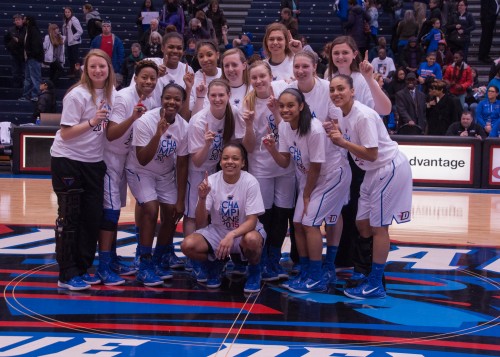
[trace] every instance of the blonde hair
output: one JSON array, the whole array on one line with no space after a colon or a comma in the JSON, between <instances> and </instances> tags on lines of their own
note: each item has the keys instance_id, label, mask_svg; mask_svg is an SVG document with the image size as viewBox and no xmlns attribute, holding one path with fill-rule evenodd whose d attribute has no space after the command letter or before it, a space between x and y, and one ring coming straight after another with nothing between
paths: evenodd
<instances>
[{"instance_id":1,"label":"blonde hair","mask_svg":"<svg viewBox=\"0 0 500 357\"><path fill-rule=\"evenodd\" d=\"M224 69L224 59L228 56L235 54L239 56L240 61L243 63L247 63L246 57L245 56L243 52L238 48L233 48L226 50L221 56L221 60L222 74L221 78L228 80L225 74ZM248 65L243 71L243 82L247 87L247 91L248 89L249 82L248 73Z\"/></svg>"},{"instance_id":2,"label":"blonde hair","mask_svg":"<svg viewBox=\"0 0 500 357\"><path fill-rule=\"evenodd\" d=\"M244 98L244 104L245 108L251 111L255 111L256 95L255 89L252 89ZM272 80L272 77L273 79L272 72L270 65L266 62L261 60L260 61L256 61L251 64L248 69L249 76L254 67L255 68L260 66L264 66Z\"/></svg>"},{"instance_id":3,"label":"blonde hair","mask_svg":"<svg viewBox=\"0 0 500 357\"><path fill-rule=\"evenodd\" d=\"M48 33L51 44L55 47L57 47L63 45L64 43L63 37L60 34L60 33L56 35L55 30L59 28L57 24L49 24L48 29Z\"/></svg>"},{"instance_id":4,"label":"blonde hair","mask_svg":"<svg viewBox=\"0 0 500 357\"><path fill-rule=\"evenodd\" d=\"M109 105L112 105L112 96L114 88L115 80L115 75L111 60L109 56L103 50L99 49L91 49L85 57L83 62L83 71L80 79L78 82L68 89L68 93L74 88L80 85L86 88L90 93L93 101L97 106L97 98L96 89L88 73L88 62L91 57L98 57L102 58L106 61L108 68L108 76L105 82L104 89L104 94L106 101Z\"/></svg>"}]
</instances>

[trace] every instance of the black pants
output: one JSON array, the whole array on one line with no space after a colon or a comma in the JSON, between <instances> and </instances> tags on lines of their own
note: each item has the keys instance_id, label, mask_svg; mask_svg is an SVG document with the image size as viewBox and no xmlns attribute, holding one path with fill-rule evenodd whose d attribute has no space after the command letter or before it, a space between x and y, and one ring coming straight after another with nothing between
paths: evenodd
<instances>
[{"instance_id":1,"label":"black pants","mask_svg":"<svg viewBox=\"0 0 500 357\"><path fill-rule=\"evenodd\" d=\"M61 253L56 254L59 267L59 277L60 281L66 281L75 276L84 274L93 265L103 209L104 181L106 167L105 162L87 163L64 158L52 157L51 161L52 179L52 186L58 198L58 210L59 222L62 217L67 224L62 230L61 239L56 239L56 251ZM69 209L63 208L76 202L80 203L78 207ZM71 197L68 201L68 193Z\"/></svg>"},{"instance_id":2,"label":"black pants","mask_svg":"<svg viewBox=\"0 0 500 357\"><path fill-rule=\"evenodd\" d=\"M485 59L489 56L492 43L493 35L495 28L497 16L496 13L494 16L484 17L481 18L481 25L482 31L480 39L479 48L478 59Z\"/></svg>"}]
</instances>

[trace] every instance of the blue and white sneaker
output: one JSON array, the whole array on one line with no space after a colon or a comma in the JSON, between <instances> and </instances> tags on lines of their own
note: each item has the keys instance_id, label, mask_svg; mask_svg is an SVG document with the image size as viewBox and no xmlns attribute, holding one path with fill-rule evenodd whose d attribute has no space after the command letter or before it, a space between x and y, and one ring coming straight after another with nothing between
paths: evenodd
<instances>
[{"instance_id":1,"label":"blue and white sneaker","mask_svg":"<svg viewBox=\"0 0 500 357\"><path fill-rule=\"evenodd\" d=\"M92 276L88 273L84 273L84 274L80 276L82 280L86 283L90 285L94 285L99 284L101 283L101 279L95 274L96 275Z\"/></svg>"},{"instance_id":2,"label":"blue and white sneaker","mask_svg":"<svg viewBox=\"0 0 500 357\"><path fill-rule=\"evenodd\" d=\"M192 272L193 270L193 261L189 258L187 256L184 264L184 269L189 272Z\"/></svg>"},{"instance_id":3,"label":"blue and white sneaker","mask_svg":"<svg viewBox=\"0 0 500 357\"><path fill-rule=\"evenodd\" d=\"M174 250L171 251L164 254L163 254L162 258L161 263L164 268L167 267L174 269L180 269L185 267L185 263L183 259L180 258L176 255Z\"/></svg>"},{"instance_id":4,"label":"blue and white sneaker","mask_svg":"<svg viewBox=\"0 0 500 357\"><path fill-rule=\"evenodd\" d=\"M247 266L242 264L236 263L235 262L231 271L231 274L235 275L244 276L247 274Z\"/></svg>"},{"instance_id":5,"label":"blue and white sneaker","mask_svg":"<svg viewBox=\"0 0 500 357\"><path fill-rule=\"evenodd\" d=\"M146 286L155 286L162 285L163 281L160 277L156 275L154 269L146 268L148 269L139 269L139 270L136 275L136 280Z\"/></svg>"},{"instance_id":6,"label":"blue and white sneaker","mask_svg":"<svg viewBox=\"0 0 500 357\"><path fill-rule=\"evenodd\" d=\"M171 279L173 278L173 274L171 270L162 266L161 264L157 264L159 265L155 265L155 273L159 278L163 280L166 279Z\"/></svg>"},{"instance_id":7,"label":"blue and white sneaker","mask_svg":"<svg viewBox=\"0 0 500 357\"><path fill-rule=\"evenodd\" d=\"M111 270L115 273L119 275L126 276L132 275L136 273L138 269L135 266L135 264L131 265L125 264L122 260L120 256L116 256L111 262L110 265Z\"/></svg>"},{"instance_id":8,"label":"blue and white sneaker","mask_svg":"<svg viewBox=\"0 0 500 357\"><path fill-rule=\"evenodd\" d=\"M323 272L322 278L327 286L333 286L335 285L337 280L335 268L324 267Z\"/></svg>"},{"instance_id":9,"label":"blue and white sneaker","mask_svg":"<svg viewBox=\"0 0 500 357\"><path fill-rule=\"evenodd\" d=\"M308 279L308 276L307 271L304 270L299 273L299 274L292 278L282 283L281 286L282 287L290 290L290 287L296 285L300 284L303 280L304 281Z\"/></svg>"},{"instance_id":10,"label":"blue and white sneaker","mask_svg":"<svg viewBox=\"0 0 500 357\"><path fill-rule=\"evenodd\" d=\"M261 280L264 281L268 282L269 281L275 281L279 280L279 276L278 276L277 272L275 272L270 264L264 264L261 268Z\"/></svg>"},{"instance_id":11,"label":"blue and white sneaker","mask_svg":"<svg viewBox=\"0 0 500 357\"><path fill-rule=\"evenodd\" d=\"M317 279L317 280L310 278L308 278L308 279L300 281L300 282L296 284L292 284L289 286L289 290L296 293L301 293L306 294L304 293L319 292L323 292L327 290L326 282L322 279Z\"/></svg>"},{"instance_id":12,"label":"blue and white sneaker","mask_svg":"<svg viewBox=\"0 0 500 357\"><path fill-rule=\"evenodd\" d=\"M272 268L278 276L279 279L284 279L289 278L289 275L279 262L275 261L273 262L272 263Z\"/></svg>"},{"instance_id":13,"label":"blue and white sneaker","mask_svg":"<svg viewBox=\"0 0 500 357\"><path fill-rule=\"evenodd\" d=\"M63 288L65 288L72 291L77 291L89 289L91 286L85 282L84 282L80 276L76 276L65 282L61 281L58 281L58 287Z\"/></svg>"},{"instance_id":14,"label":"blue and white sneaker","mask_svg":"<svg viewBox=\"0 0 500 357\"><path fill-rule=\"evenodd\" d=\"M356 287L348 288L344 289L344 294L349 297L355 299L361 299L386 298L386 292L381 283L371 283L370 279L366 279L365 282Z\"/></svg>"},{"instance_id":15,"label":"blue and white sneaker","mask_svg":"<svg viewBox=\"0 0 500 357\"><path fill-rule=\"evenodd\" d=\"M296 263L295 265L294 263L291 269L291 273L294 274L300 274L302 270L300 264Z\"/></svg>"},{"instance_id":16,"label":"blue and white sneaker","mask_svg":"<svg viewBox=\"0 0 500 357\"><path fill-rule=\"evenodd\" d=\"M203 283L207 282L207 274L206 270L202 267L200 263L196 262L193 262L192 268L192 272L191 273L198 283Z\"/></svg>"},{"instance_id":17,"label":"blue and white sneaker","mask_svg":"<svg viewBox=\"0 0 500 357\"><path fill-rule=\"evenodd\" d=\"M206 268L207 272L207 279L206 284L208 288L219 288L221 285L221 275L222 269L225 264L225 263L219 260L218 260L210 262L208 261L201 265Z\"/></svg>"},{"instance_id":18,"label":"blue and white sneaker","mask_svg":"<svg viewBox=\"0 0 500 357\"><path fill-rule=\"evenodd\" d=\"M261 274L249 274L249 275L245 284L244 288L244 292L247 293L255 293L260 292L261 288Z\"/></svg>"},{"instance_id":19,"label":"blue and white sneaker","mask_svg":"<svg viewBox=\"0 0 500 357\"><path fill-rule=\"evenodd\" d=\"M96 275L100 278L102 283L107 286L114 286L121 285L125 283L125 279L122 278L108 267L107 269L98 269Z\"/></svg>"},{"instance_id":20,"label":"blue and white sneaker","mask_svg":"<svg viewBox=\"0 0 500 357\"><path fill-rule=\"evenodd\" d=\"M346 288L351 288L356 287L360 285L366 281L367 277L362 273L354 271L352 274L351 278L346 281Z\"/></svg>"}]
</instances>

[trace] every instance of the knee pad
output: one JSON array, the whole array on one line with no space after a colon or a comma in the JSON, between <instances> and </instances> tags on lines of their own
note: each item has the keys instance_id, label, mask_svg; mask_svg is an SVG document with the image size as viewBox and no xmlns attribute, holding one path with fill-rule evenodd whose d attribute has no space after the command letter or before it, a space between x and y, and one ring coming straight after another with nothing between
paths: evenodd
<instances>
[{"instance_id":1,"label":"knee pad","mask_svg":"<svg viewBox=\"0 0 500 357\"><path fill-rule=\"evenodd\" d=\"M102 230L111 231L116 231L117 229L119 219L121 210L118 210L104 209L103 212L103 218L101 224L101 228Z\"/></svg>"}]
</instances>

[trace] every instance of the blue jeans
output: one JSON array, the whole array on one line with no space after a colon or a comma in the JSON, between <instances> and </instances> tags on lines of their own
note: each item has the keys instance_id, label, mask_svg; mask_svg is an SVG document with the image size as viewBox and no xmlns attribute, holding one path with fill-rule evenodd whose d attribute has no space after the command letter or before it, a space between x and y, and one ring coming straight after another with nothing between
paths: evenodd
<instances>
[{"instance_id":1,"label":"blue jeans","mask_svg":"<svg viewBox=\"0 0 500 357\"><path fill-rule=\"evenodd\" d=\"M37 98L40 93L41 73L41 62L36 61L35 59L29 58L25 63L25 75L23 93L23 97L30 99Z\"/></svg>"}]
</instances>

